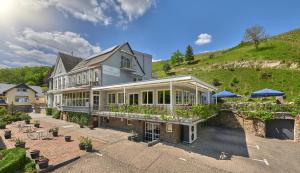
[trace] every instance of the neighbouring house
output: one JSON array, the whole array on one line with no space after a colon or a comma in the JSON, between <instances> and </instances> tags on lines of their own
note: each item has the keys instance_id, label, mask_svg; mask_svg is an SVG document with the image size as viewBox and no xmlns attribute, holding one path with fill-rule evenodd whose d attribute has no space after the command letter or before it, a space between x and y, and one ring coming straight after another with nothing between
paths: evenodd
<instances>
[{"instance_id":1,"label":"neighbouring house","mask_svg":"<svg viewBox=\"0 0 300 173\"><path fill-rule=\"evenodd\" d=\"M173 143L184 142L191 143L197 139L197 132L203 119L195 117L186 117L176 110L179 108L190 109L192 105L213 103L211 95L217 88L192 76L180 76L157 79L152 78L152 56L148 54L133 50L127 42L108 49L98 54L84 59L59 52L54 70L49 80L48 103L48 107L55 107L62 111L62 115L66 115L70 112L82 112L87 113L92 116L94 126L110 127L134 132L140 136L146 141L160 140Z\"/></svg>"},{"instance_id":2,"label":"neighbouring house","mask_svg":"<svg viewBox=\"0 0 300 173\"><path fill-rule=\"evenodd\" d=\"M28 112L32 112L32 108L33 104L44 104L48 101L46 101L46 96L43 92L41 87L37 86L32 86L24 84L17 84L19 85L12 84L0 83L0 106L6 108L10 105L15 105L16 110L21 111Z\"/></svg>"}]
</instances>

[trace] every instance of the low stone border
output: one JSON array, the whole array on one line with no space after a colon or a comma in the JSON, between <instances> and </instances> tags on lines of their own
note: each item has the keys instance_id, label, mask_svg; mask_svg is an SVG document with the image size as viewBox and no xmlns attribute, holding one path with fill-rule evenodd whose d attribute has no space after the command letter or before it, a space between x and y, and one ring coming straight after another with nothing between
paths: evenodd
<instances>
[{"instance_id":1,"label":"low stone border","mask_svg":"<svg viewBox=\"0 0 300 173\"><path fill-rule=\"evenodd\" d=\"M147 146L150 147L151 147L155 145L160 142L159 138L158 140L155 140L147 143Z\"/></svg>"}]
</instances>

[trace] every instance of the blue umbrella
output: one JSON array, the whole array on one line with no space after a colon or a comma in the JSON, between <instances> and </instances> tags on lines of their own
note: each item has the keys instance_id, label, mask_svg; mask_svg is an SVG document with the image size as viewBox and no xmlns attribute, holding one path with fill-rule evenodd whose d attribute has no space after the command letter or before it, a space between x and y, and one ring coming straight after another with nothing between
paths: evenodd
<instances>
[{"instance_id":1,"label":"blue umbrella","mask_svg":"<svg viewBox=\"0 0 300 173\"><path fill-rule=\"evenodd\" d=\"M251 97L263 97L278 96L283 96L284 94L284 92L279 91L266 88L266 89L259 90L251 93Z\"/></svg>"},{"instance_id":2,"label":"blue umbrella","mask_svg":"<svg viewBox=\"0 0 300 173\"><path fill-rule=\"evenodd\" d=\"M213 97L222 98L229 98L236 97L240 97L240 96L234 93L224 90L224 91L214 94Z\"/></svg>"}]
</instances>

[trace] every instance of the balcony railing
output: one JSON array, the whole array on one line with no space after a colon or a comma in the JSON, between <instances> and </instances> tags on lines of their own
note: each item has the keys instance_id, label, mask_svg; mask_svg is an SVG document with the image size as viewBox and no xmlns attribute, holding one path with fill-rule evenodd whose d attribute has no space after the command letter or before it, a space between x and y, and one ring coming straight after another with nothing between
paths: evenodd
<instances>
[{"instance_id":1,"label":"balcony railing","mask_svg":"<svg viewBox=\"0 0 300 173\"><path fill-rule=\"evenodd\" d=\"M94 114L97 114L105 116L110 116L123 118L140 119L146 119L160 121L173 121L185 123L190 123L199 120L203 119L204 120L211 116L216 114L218 109L217 109L216 105L206 105L184 106L175 106L171 107L170 105L117 105L113 104L115 105L110 105L102 106L93 110Z\"/></svg>"}]
</instances>

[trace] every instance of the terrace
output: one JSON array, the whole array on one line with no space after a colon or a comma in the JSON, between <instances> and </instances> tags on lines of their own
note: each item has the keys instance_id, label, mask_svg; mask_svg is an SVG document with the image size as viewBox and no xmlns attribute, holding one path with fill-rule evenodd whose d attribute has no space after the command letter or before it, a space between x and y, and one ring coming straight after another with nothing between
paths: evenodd
<instances>
[{"instance_id":1,"label":"terrace","mask_svg":"<svg viewBox=\"0 0 300 173\"><path fill-rule=\"evenodd\" d=\"M93 98L91 107L93 108L93 115L106 116L143 120L148 120L162 122L170 122L182 124L187 124L204 119L216 113L216 105L209 105L214 102L211 98L211 94L216 88L191 76L182 76L178 77L173 77L156 80L140 81L132 83L119 84L108 86L92 88L93 92L91 98Z\"/></svg>"}]
</instances>

